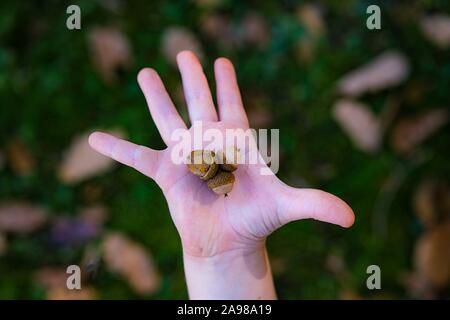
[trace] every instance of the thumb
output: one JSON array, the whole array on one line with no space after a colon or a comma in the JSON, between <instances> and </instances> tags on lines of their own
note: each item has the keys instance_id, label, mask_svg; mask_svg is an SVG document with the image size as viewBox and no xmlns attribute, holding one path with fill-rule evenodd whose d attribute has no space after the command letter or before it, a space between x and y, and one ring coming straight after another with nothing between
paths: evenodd
<instances>
[{"instance_id":1,"label":"thumb","mask_svg":"<svg viewBox=\"0 0 450 320\"><path fill-rule=\"evenodd\" d=\"M334 224L347 228L353 225L355 218L353 211L343 200L329 193L315 189L299 189L286 186L282 186L281 195L278 199L278 209L280 221L283 224L293 221L305 219L312 219Z\"/></svg>"}]
</instances>

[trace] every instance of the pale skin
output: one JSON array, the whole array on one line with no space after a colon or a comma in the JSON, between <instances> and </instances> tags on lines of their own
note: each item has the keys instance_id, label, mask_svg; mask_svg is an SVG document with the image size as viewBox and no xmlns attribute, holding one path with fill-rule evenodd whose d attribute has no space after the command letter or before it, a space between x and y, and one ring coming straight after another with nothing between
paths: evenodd
<instances>
[{"instance_id":1,"label":"pale skin","mask_svg":"<svg viewBox=\"0 0 450 320\"><path fill-rule=\"evenodd\" d=\"M154 180L162 190L167 200L171 216L181 238L185 272L190 299L275 299L276 295L265 243L267 236L280 227L292 221L307 219L313 219L338 225L347 228L354 223L354 212L344 201L329 193L314 189L296 189L285 184L274 175L261 175L258 166L243 164L235 171L236 183L227 197L217 195L207 188L206 184L190 172L185 165L175 164L171 161L172 133L177 129L189 130L177 111L156 71L147 67L138 73L138 82L144 94L152 117L167 147L163 150L155 150L144 146L140 146L105 133L95 132L89 137L89 143L97 151L137 170ZM214 105L211 93L200 62L192 52L184 51L178 54L177 61L181 73L184 91L191 123L201 120L205 127L213 127L222 130L229 128L249 128L249 123L243 106L233 64L226 58L217 59L214 66L216 86L217 110Z\"/></svg>"}]
</instances>

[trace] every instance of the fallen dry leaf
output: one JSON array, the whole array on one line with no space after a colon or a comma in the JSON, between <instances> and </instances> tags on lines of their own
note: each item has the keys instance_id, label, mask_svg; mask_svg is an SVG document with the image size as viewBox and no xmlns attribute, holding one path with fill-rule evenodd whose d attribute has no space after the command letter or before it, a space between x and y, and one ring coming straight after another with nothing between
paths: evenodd
<instances>
[{"instance_id":1,"label":"fallen dry leaf","mask_svg":"<svg viewBox=\"0 0 450 320\"><path fill-rule=\"evenodd\" d=\"M337 86L338 92L342 94L355 97L367 92L373 92L397 85L407 78L410 68L407 58L401 53L394 51L387 51L378 56L371 62L349 73L339 80Z\"/></svg>"},{"instance_id":2,"label":"fallen dry leaf","mask_svg":"<svg viewBox=\"0 0 450 320\"><path fill-rule=\"evenodd\" d=\"M100 174L104 173L112 168L114 164L114 161L108 157L102 155L91 148L88 142L89 133L85 133L75 138L65 155L64 159L59 168L59 176L62 181L67 184L74 184ZM108 132L122 139L126 135L120 130L112 130Z\"/></svg>"},{"instance_id":3,"label":"fallen dry leaf","mask_svg":"<svg viewBox=\"0 0 450 320\"><path fill-rule=\"evenodd\" d=\"M256 46L261 49L266 47L270 41L271 36L269 27L265 19L261 15L254 13L248 13L244 18L242 22L243 36L243 40L248 43Z\"/></svg>"},{"instance_id":4,"label":"fallen dry leaf","mask_svg":"<svg viewBox=\"0 0 450 320\"><path fill-rule=\"evenodd\" d=\"M97 206L88 207L81 210L77 217L57 217L53 222L49 232L49 239L52 244L63 246L76 246L84 243L87 241L97 237L103 231L103 224L106 219L106 208L99 205Z\"/></svg>"},{"instance_id":5,"label":"fallen dry leaf","mask_svg":"<svg viewBox=\"0 0 450 320\"><path fill-rule=\"evenodd\" d=\"M437 46L443 49L447 48L450 44L450 16L443 14L432 14L434 15L425 16L420 19L419 24L421 30L427 38Z\"/></svg>"},{"instance_id":6,"label":"fallen dry leaf","mask_svg":"<svg viewBox=\"0 0 450 320\"><path fill-rule=\"evenodd\" d=\"M92 225L102 226L106 220L107 218L107 210L105 206L101 205L96 205L94 206L86 207L80 211L79 215L81 219L82 220Z\"/></svg>"},{"instance_id":7,"label":"fallen dry leaf","mask_svg":"<svg viewBox=\"0 0 450 320\"><path fill-rule=\"evenodd\" d=\"M431 227L436 224L450 218L450 190L446 182L435 179L428 179L423 181L422 181L416 189L413 198L413 207L418 218L425 227Z\"/></svg>"},{"instance_id":8,"label":"fallen dry leaf","mask_svg":"<svg viewBox=\"0 0 450 320\"><path fill-rule=\"evenodd\" d=\"M50 300L94 300L98 298L97 292L94 288L85 286L80 289L69 290L66 287L62 288L50 288L47 292L47 299Z\"/></svg>"},{"instance_id":9,"label":"fallen dry leaf","mask_svg":"<svg viewBox=\"0 0 450 320\"><path fill-rule=\"evenodd\" d=\"M342 300L359 300L363 299L356 291L350 288L346 287L343 287L339 293L339 299Z\"/></svg>"},{"instance_id":10,"label":"fallen dry leaf","mask_svg":"<svg viewBox=\"0 0 450 320\"><path fill-rule=\"evenodd\" d=\"M419 219L423 225L429 227L435 224L437 220L437 214L435 205L434 200L434 193L435 185L434 181L427 180L420 183L414 194L413 199L413 205L416 214Z\"/></svg>"},{"instance_id":11,"label":"fallen dry leaf","mask_svg":"<svg viewBox=\"0 0 450 320\"><path fill-rule=\"evenodd\" d=\"M53 244L60 246L77 246L82 244L98 236L102 230L101 226L95 224L91 224L78 218L66 217L58 217L53 223L50 229L49 234L49 241Z\"/></svg>"},{"instance_id":12,"label":"fallen dry leaf","mask_svg":"<svg viewBox=\"0 0 450 320\"><path fill-rule=\"evenodd\" d=\"M435 287L440 288L448 286L450 283L450 220L442 224L434 227L421 236L416 245L415 252L415 262L416 268L420 275L424 277L429 283Z\"/></svg>"},{"instance_id":13,"label":"fallen dry leaf","mask_svg":"<svg viewBox=\"0 0 450 320\"><path fill-rule=\"evenodd\" d=\"M381 132L379 120L373 113L367 105L351 100L344 99L336 102L332 111L334 119L337 121L358 149L368 152L375 152L379 149L381 141Z\"/></svg>"},{"instance_id":14,"label":"fallen dry leaf","mask_svg":"<svg viewBox=\"0 0 450 320\"><path fill-rule=\"evenodd\" d=\"M237 48L241 48L244 44L245 38L245 34L240 25L232 22L227 16L220 14L215 13L211 13L206 15L202 18L201 25L201 30L211 41L215 41L219 47L223 50L232 50Z\"/></svg>"},{"instance_id":15,"label":"fallen dry leaf","mask_svg":"<svg viewBox=\"0 0 450 320\"><path fill-rule=\"evenodd\" d=\"M310 62L315 55L315 51L317 43L321 36L323 36L326 30L326 28L322 13L319 7L315 5L311 4L305 4L300 6L297 10L297 18L299 22L303 25L306 30L305 35L300 38L296 44L296 50L297 56L300 62Z\"/></svg>"},{"instance_id":16,"label":"fallen dry leaf","mask_svg":"<svg viewBox=\"0 0 450 320\"><path fill-rule=\"evenodd\" d=\"M29 175L33 172L34 166L34 159L29 149L22 141L18 140L13 140L8 146L7 152L8 156L9 163L13 171L17 174L23 176Z\"/></svg>"},{"instance_id":17,"label":"fallen dry leaf","mask_svg":"<svg viewBox=\"0 0 450 320\"><path fill-rule=\"evenodd\" d=\"M100 184L92 183L87 183L83 188L82 193L84 202L89 204L93 203L97 203L102 199L103 193L104 190Z\"/></svg>"},{"instance_id":18,"label":"fallen dry leaf","mask_svg":"<svg viewBox=\"0 0 450 320\"><path fill-rule=\"evenodd\" d=\"M67 280L69 276L64 269L57 267L44 267L36 272L33 277L35 282L46 289L46 293L47 299L52 300L89 300L96 299L98 295L95 289L91 287L82 285L80 290L76 289L70 291L67 287Z\"/></svg>"},{"instance_id":19,"label":"fallen dry leaf","mask_svg":"<svg viewBox=\"0 0 450 320\"><path fill-rule=\"evenodd\" d=\"M404 272L400 274L399 280L413 297L419 299L436 299L436 295L435 291L427 280L423 276L416 272Z\"/></svg>"},{"instance_id":20,"label":"fallen dry leaf","mask_svg":"<svg viewBox=\"0 0 450 320\"><path fill-rule=\"evenodd\" d=\"M309 35L316 37L322 36L325 33L326 29L325 21L324 21L322 13L319 7L315 5L311 4L305 4L300 6L297 10L297 17L300 23L305 26Z\"/></svg>"},{"instance_id":21,"label":"fallen dry leaf","mask_svg":"<svg viewBox=\"0 0 450 320\"><path fill-rule=\"evenodd\" d=\"M152 259L143 247L139 244L129 239L125 235L118 233L110 233L105 238L103 242L103 255L105 262L111 271L119 274L126 278L131 287L139 294L151 294L158 290L160 283L160 276Z\"/></svg>"},{"instance_id":22,"label":"fallen dry leaf","mask_svg":"<svg viewBox=\"0 0 450 320\"><path fill-rule=\"evenodd\" d=\"M273 116L269 108L269 101L267 97L262 93L256 92L245 95L244 98L248 119L249 119L250 127L255 128L267 128L273 120Z\"/></svg>"},{"instance_id":23,"label":"fallen dry leaf","mask_svg":"<svg viewBox=\"0 0 450 320\"><path fill-rule=\"evenodd\" d=\"M38 206L22 201L11 201L7 202L0 203L0 231L24 234L32 232L40 228L47 222L48 216L48 211Z\"/></svg>"},{"instance_id":24,"label":"fallen dry leaf","mask_svg":"<svg viewBox=\"0 0 450 320\"><path fill-rule=\"evenodd\" d=\"M163 56L164 55L168 62L175 66L176 66L176 57L179 52L185 50L189 50L195 53L200 60L204 56L202 47L200 42L197 38L194 33L187 29L182 27L170 27L163 32L162 39L161 48Z\"/></svg>"},{"instance_id":25,"label":"fallen dry leaf","mask_svg":"<svg viewBox=\"0 0 450 320\"><path fill-rule=\"evenodd\" d=\"M66 282L69 275L68 275L64 269L56 267L44 267L36 272L33 277L35 282L39 285L47 289L52 288L66 288Z\"/></svg>"},{"instance_id":26,"label":"fallen dry leaf","mask_svg":"<svg viewBox=\"0 0 450 320\"><path fill-rule=\"evenodd\" d=\"M415 147L428 138L441 127L449 121L449 114L447 110L443 109L435 109L422 115L411 118L408 118L400 120L394 129L392 137L392 143L395 150L400 153L405 153L410 151Z\"/></svg>"},{"instance_id":27,"label":"fallen dry leaf","mask_svg":"<svg viewBox=\"0 0 450 320\"><path fill-rule=\"evenodd\" d=\"M126 69L130 67L133 61L131 49L128 39L121 31L114 27L96 27L89 32L89 43L91 56L94 66L107 83L114 83L117 79L116 71L120 69Z\"/></svg>"}]
</instances>

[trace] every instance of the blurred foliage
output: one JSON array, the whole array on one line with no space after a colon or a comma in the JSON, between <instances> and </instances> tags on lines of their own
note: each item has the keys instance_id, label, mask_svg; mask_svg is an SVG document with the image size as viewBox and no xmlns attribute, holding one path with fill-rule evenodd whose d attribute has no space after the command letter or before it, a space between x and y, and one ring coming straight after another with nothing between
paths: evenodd
<instances>
[{"instance_id":1,"label":"blurred foliage","mask_svg":"<svg viewBox=\"0 0 450 320\"><path fill-rule=\"evenodd\" d=\"M213 80L213 62L216 57L225 56L235 62L244 102L258 95L265 95L265 106L271 117L271 127L280 129L281 161L279 176L290 184L324 189L345 199L356 212L356 224L348 230L310 221L292 223L269 236L268 245L279 297L288 299L343 298L343 285L327 266L330 255L341 257L349 274L346 284L356 296L408 298L412 295L400 282L400 275L414 268L412 255L415 241L424 229L413 214L412 195L420 180L430 177L449 178L450 131L442 129L413 153L406 155L396 153L386 138L380 151L370 155L356 149L332 117L331 108L336 99L335 84L342 75L363 64L386 49L397 49L408 56L412 70L408 80L399 86L361 97L378 115L389 100L398 99L402 105L398 118L437 107L449 107L450 61L449 50L436 49L419 31L415 17L423 13L435 12L450 13L450 2L425 0L413 1L315 1L324 14L326 33L317 44L313 58L306 62L298 60L295 48L297 41L305 36L305 29L295 16L298 1L69 1L1 1L0 9L0 151L5 152L11 140L18 139L27 145L35 161L33 173L23 176L17 175L8 164L0 173L0 199L25 199L49 208L52 215L73 214L90 203L85 191L93 186L103 191L94 202L105 204L110 212L106 228L123 232L149 249L162 275L161 289L155 294L146 298L187 298L179 238L169 216L165 199L155 183L131 169L121 166L108 173L72 186L63 185L56 172L64 152L75 136L95 128L122 127L133 142L163 149L163 143L148 113L144 98L136 84L136 74L142 67L151 66L158 71L172 97L176 97L180 82L179 73L161 52L161 37L169 26L184 26L198 37L204 51L203 63L208 79ZM8 235L8 250L0 259L0 298L44 298L46 293L33 281L32 275L39 268L50 265L65 266L79 261L84 251L81 247L56 248L50 245L44 230L29 236ZM116 25L129 39L134 57L133 65L120 73L116 84L107 84L95 70L90 54L88 36L92 27ZM202 32L202 17L217 11L234 21L240 21L249 11L261 15L269 25L271 36L268 45L262 48L250 45L224 49ZM97 276L89 283L98 290L101 298L138 298L120 278L110 273L101 265ZM374 216L382 185L399 168L406 173L384 217ZM365 27L367 6L376 2L382 7L382 30L370 31ZM382 271L382 292L370 292L366 287L366 266L378 264ZM66 27L66 7L75 2L82 8L82 30L69 31ZM422 96L409 102L401 97L414 83L424 87ZM181 113L186 114L184 102L174 98Z\"/></svg>"}]
</instances>

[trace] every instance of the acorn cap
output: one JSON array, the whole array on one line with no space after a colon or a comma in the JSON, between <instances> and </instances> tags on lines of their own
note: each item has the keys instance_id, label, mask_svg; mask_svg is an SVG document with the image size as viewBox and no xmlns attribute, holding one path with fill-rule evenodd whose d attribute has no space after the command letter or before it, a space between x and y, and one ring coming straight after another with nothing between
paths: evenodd
<instances>
[{"instance_id":1,"label":"acorn cap","mask_svg":"<svg viewBox=\"0 0 450 320\"><path fill-rule=\"evenodd\" d=\"M188 169L195 175L199 177L203 180L207 180L213 177L217 173L218 167L217 163L215 161L216 159L214 151L204 150L195 150L188 156L187 163Z\"/></svg>"},{"instance_id":2,"label":"acorn cap","mask_svg":"<svg viewBox=\"0 0 450 320\"><path fill-rule=\"evenodd\" d=\"M210 189L214 192L219 195L225 195L231 191L233 187L235 180L235 178L233 174L229 172L223 171L219 171L214 177L207 181L207 184Z\"/></svg>"},{"instance_id":3,"label":"acorn cap","mask_svg":"<svg viewBox=\"0 0 450 320\"><path fill-rule=\"evenodd\" d=\"M228 147L224 150L219 150L216 156L217 158L217 163L219 163L222 170L230 172L237 170L240 156L239 150L235 147Z\"/></svg>"}]
</instances>

